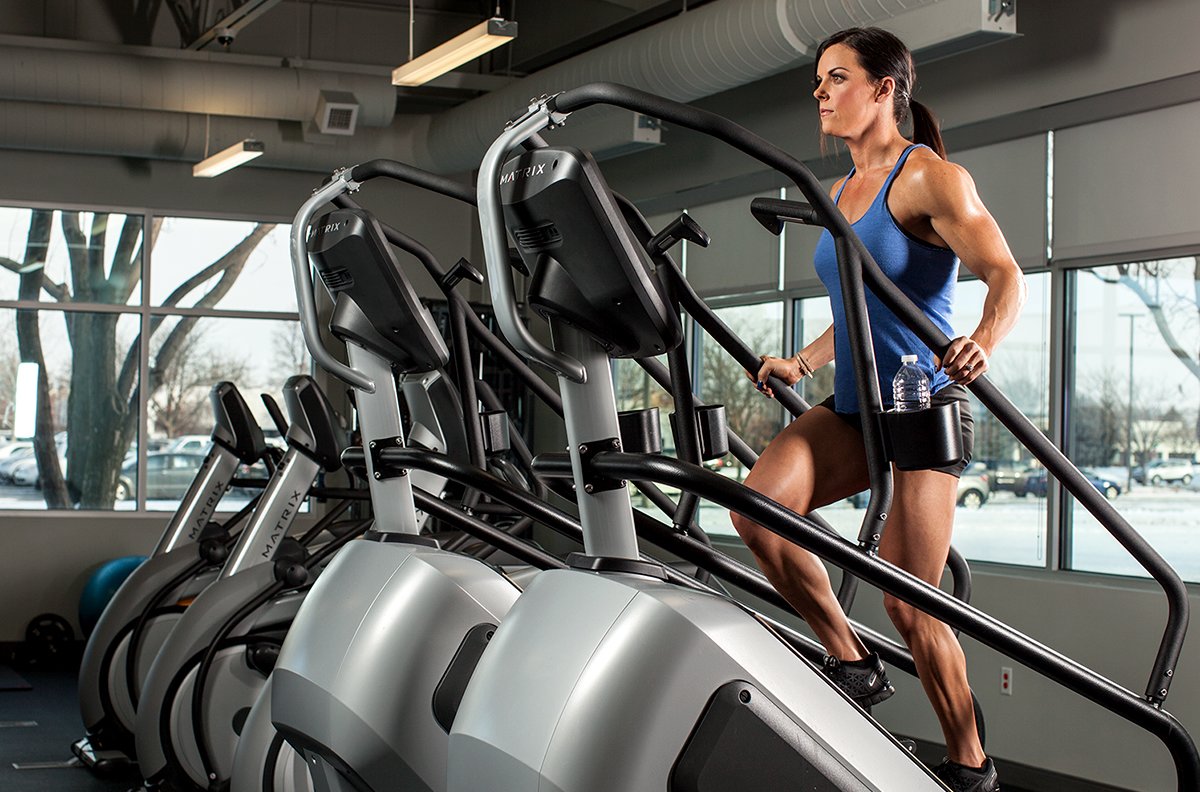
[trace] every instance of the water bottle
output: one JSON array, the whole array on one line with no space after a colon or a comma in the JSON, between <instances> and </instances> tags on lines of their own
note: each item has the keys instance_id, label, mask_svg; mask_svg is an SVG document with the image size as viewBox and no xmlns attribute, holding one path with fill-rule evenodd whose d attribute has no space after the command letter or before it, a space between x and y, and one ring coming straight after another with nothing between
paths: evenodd
<instances>
[{"instance_id":1,"label":"water bottle","mask_svg":"<svg viewBox=\"0 0 1200 792\"><path fill-rule=\"evenodd\" d=\"M893 381L893 388L894 410L898 412L906 412L927 409L930 405L930 388L929 381L925 374L917 364L917 355L905 355L901 357L901 365Z\"/></svg>"}]
</instances>

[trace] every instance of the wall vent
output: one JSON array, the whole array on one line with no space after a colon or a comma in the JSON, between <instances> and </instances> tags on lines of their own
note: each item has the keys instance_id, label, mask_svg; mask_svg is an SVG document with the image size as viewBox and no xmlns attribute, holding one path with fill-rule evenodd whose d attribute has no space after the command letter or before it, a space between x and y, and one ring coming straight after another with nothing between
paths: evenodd
<instances>
[{"instance_id":1,"label":"wall vent","mask_svg":"<svg viewBox=\"0 0 1200 792\"><path fill-rule=\"evenodd\" d=\"M350 136L354 134L359 110L359 104L352 93L338 91L321 91L317 106L315 121L318 129L322 134Z\"/></svg>"}]
</instances>

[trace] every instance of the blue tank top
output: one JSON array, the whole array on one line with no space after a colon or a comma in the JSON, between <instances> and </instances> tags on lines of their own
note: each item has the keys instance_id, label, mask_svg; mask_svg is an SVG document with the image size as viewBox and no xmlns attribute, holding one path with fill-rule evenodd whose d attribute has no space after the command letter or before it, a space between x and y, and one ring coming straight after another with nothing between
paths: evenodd
<instances>
[{"instance_id":1,"label":"blue tank top","mask_svg":"<svg viewBox=\"0 0 1200 792\"><path fill-rule=\"evenodd\" d=\"M959 262L953 250L921 241L904 230L894 218L887 205L887 198L891 185L910 154L919 144L913 144L904 151L865 214L852 227L888 278L949 337L954 336L950 322ZM889 409L893 403L891 383L899 367L901 355L916 354L919 365L929 378L932 392L936 392L950 382L942 370L936 370L932 351L866 288L865 295L872 335L877 374L884 406ZM835 339L835 410L840 413L855 413L860 411L857 395L834 244L829 231L823 231L814 254L815 270L830 295ZM835 204L840 198L844 184L835 197Z\"/></svg>"}]
</instances>

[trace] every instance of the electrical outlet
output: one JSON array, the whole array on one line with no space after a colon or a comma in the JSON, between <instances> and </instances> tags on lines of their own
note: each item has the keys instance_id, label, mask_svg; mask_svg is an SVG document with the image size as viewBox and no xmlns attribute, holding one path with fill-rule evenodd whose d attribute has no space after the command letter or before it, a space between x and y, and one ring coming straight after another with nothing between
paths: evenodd
<instances>
[{"instance_id":1,"label":"electrical outlet","mask_svg":"<svg viewBox=\"0 0 1200 792\"><path fill-rule=\"evenodd\" d=\"M1011 667L1001 667L1000 672L1000 691L1001 695L1011 696L1013 683L1013 671Z\"/></svg>"}]
</instances>

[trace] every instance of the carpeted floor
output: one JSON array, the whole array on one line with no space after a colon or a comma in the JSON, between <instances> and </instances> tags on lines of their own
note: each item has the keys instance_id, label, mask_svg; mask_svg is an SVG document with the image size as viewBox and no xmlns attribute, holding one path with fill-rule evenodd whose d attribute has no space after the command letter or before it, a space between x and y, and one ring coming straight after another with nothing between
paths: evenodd
<instances>
[{"instance_id":1,"label":"carpeted floor","mask_svg":"<svg viewBox=\"0 0 1200 792\"><path fill-rule=\"evenodd\" d=\"M13 671L4 666L0 688L0 791L13 792L123 792L141 784L135 768L127 774L107 779L98 778L82 767L73 766L70 744L83 735L77 700L75 673L68 671ZM59 766L42 768L16 769L16 765L54 764ZM24 680L29 687L19 690L18 680Z\"/></svg>"}]
</instances>

